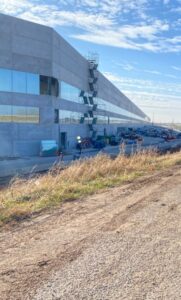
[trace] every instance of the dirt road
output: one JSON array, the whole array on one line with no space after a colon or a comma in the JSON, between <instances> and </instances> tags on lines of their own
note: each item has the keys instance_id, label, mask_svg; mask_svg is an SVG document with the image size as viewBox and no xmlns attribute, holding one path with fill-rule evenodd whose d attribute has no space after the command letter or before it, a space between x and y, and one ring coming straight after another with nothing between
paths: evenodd
<instances>
[{"instance_id":1,"label":"dirt road","mask_svg":"<svg viewBox=\"0 0 181 300\"><path fill-rule=\"evenodd\" d=\"M35 300L59 300L87 300L114 300L119 299L150 300L155 299L174 300L181 299L181 170L177 167L169 170L157 173L150 177L145 177L122 187L110 189L103 193L73 202L68 202L55 212L44 214L11 229L3 230L0 234L0 300L24 300L28 299Z\"/></svg>"}]
</instances>

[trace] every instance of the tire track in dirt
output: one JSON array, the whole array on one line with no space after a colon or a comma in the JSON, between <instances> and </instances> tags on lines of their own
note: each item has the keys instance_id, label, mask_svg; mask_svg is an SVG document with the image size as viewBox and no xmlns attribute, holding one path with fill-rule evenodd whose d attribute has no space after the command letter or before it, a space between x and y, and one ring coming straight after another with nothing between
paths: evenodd
<instances>
[{"instance_id":1,"label":"tire track in dirt","mask_svg":"<svg viewBox=\"0 0 181 300\"><path fill-rule=\"evenodd\" d=\"M20 300L25 300L25 294L33 295L33 290L35 291L41 283L47 279L51 273L62 268L78 258L84 252L94 243L94 238L98 232L115 231L127 223L132 225L131 220L133 215L158 199L159 189L164 193L172 186L177 183L175 179L180 176L180 169L176 167L169 171L157 172L151 176L147 176L121 187L110 189L102 193L70 203L65 203L60 209L55 212L33 218L31 221L25 222L11 229L2 231L0 235L0 265L1 269L0 278L0 299L7 300L15 299ZM169 211L173 211L176 207L173 203Z\"/></svg>"}]
</instances>

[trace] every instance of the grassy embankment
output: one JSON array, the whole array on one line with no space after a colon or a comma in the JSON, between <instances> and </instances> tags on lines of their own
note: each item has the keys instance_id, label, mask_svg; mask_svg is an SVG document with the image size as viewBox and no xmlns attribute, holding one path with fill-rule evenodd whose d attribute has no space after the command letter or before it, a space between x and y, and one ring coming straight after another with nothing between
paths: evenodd
<instances>
[{"instance_id":1,"label":"grassy embankment","mask_svg":"<svg viewBox=\"0 0 181 300\"><path fill-rule=\"evenodd\" d=\"M27 180L17 179L12 182L8 187L0 191L0 226L10 221L18 221L25 218L30 217L33 213L42 211L42 210L58 206L63 202L72 200L95 193L105 188L121 185L134 180L134 179L147 174L151 174L155 171L164 169L172 166L181 164L181 152L160 156L153 152L146 152L127 157L121 154L114 160L105 155L101 155L82 161L77 161L68 167L64 169L60 166L51 170L46 174L35 178L31 178Z\"/></svg>"}]
</instances>

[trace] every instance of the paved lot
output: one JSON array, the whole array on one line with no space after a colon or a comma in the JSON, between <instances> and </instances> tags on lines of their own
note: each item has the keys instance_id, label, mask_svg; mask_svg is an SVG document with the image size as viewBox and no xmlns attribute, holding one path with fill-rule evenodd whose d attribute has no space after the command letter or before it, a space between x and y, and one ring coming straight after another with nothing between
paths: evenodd
<instances>
[{"instance_id":1,"label":"paved lot","mask_svg":"<svg viewBox=\"0 0 181 300\"><path fill-rule=\"evenodd\" d=\"M181 300L181 294L181 189L181 172L180 167L175 167L169 170L158 172L151 176L145 177L125 186L106 190L108 191L78 201L65 203L60 209L53 213L41 215L14 228L2 231L0 235L0 300L59 300L114 300L118 299L133 300L156 300L160 299L167 300Z\"/></svg>"}]
</instances>

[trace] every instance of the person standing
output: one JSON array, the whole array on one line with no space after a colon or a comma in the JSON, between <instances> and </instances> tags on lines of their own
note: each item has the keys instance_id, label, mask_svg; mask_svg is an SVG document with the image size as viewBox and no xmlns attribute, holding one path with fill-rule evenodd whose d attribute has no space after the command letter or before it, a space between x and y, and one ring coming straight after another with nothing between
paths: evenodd
<instances>
[{"instance_id":1,"label":"person standing","mask_svg":"<svg viewBox=\"0 0 181 300\"><path fill-rule=\"evenodd\" d=\"M83 154L82 153L82 141L80 136L78 136L77 139L77 148L79 151L79 155Z\"/></svg>"}]
</instances>

